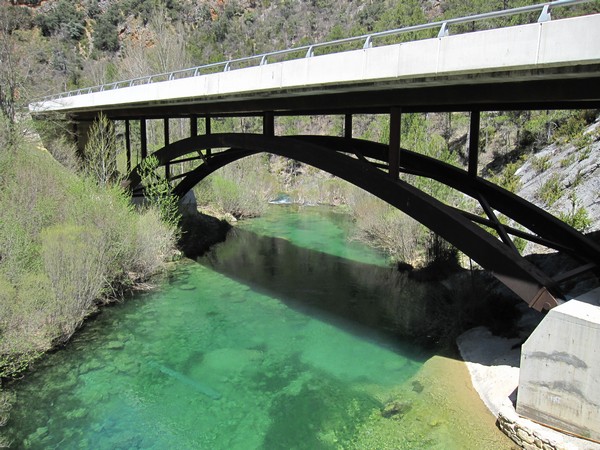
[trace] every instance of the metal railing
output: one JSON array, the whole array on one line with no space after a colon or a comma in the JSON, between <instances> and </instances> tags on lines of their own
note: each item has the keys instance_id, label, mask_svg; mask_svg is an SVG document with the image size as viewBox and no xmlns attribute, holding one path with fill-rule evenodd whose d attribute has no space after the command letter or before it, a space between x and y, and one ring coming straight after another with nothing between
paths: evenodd
<instances>
[{"instance_id":1,"label":"metal railing","mask_svg":"<svg viewBox=\"0 0 600 450\"><path fill-rule=\"evenodd\" d=\"M375 39L432 29L439 29L438 37L442 38L449 35L449 26L475 22L502 17L507 17L519 14L541 11L536 22L543 22L551 20L551 10L556 8L591 2L596 0L557 0L539 4L492 12L467 16L459 18L406 27L320 43L307 45L240 58L168 72L156 74L84 88L69 91L43 97L39 101L48 101L68 97L129 87L179 79L195 77L217 71L228 72L235 66L251 67L269 64L269 58L288 56L296 54L301 55L292 59L309 58L315 56L315 50L342 46L343 44L362 43L362 49L372 48ZM339 53L334 51L326 54Z\"/></svg>"}]
</instances>

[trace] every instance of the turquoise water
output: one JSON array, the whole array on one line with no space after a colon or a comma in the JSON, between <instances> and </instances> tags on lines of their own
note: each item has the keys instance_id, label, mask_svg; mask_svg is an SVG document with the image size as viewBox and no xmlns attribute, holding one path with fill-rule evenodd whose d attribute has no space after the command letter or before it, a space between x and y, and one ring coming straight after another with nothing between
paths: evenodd
<instances>
[{"instance_id":1,"label":"turquoise water","mask_svg":"<svg viewBox=\"0 0 600 450\"><path fill-rule=\"evenodd\" d=\"M371 279L391 273L382 256L362 246L345 244L349 226L346 218L324 210L301 211L280 207L266 217L239 225L231 237L198 262L181 262L159 289L106 309L84 327L67 347L50 355L13 388L18 398L6 429L16 448L49 449L311 449L374 448L371 423L382 429L396 424L400 416L386 417L381 410L418 371L429 354L366 325L386 323L379 312L369 312L370 299L382 295ZM395 437L393 448L449 448L425 430L408 437Z\"/></svg>"}]
</instances>

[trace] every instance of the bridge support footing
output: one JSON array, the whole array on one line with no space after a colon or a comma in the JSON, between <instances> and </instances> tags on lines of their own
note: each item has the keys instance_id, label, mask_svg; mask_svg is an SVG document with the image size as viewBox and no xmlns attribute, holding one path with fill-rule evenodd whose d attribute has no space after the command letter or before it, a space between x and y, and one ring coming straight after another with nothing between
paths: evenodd
<instances>
[{"instance_id":1,"label":"bridge support footing","mask_svg":"<svg viewBox=\"0 0 600 450\"><path fill-rule=\"evenodd\" d=\"M551 310L534 331L522 347L517 404L517 413L536 422L592 440L600 442L600 390L598 386L600 377L600 288L571 300Z\"/></svg>"}]
</instances>

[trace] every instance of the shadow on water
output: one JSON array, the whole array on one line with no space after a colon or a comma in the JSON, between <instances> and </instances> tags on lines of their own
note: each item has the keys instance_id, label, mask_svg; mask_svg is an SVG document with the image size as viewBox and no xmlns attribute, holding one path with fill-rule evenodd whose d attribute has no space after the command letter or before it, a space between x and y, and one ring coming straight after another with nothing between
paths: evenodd
<instances>
[{"instance_id":1,"label":"shadow on water","mask_svg":"<svg viewBox=\"0 0 600 450\"><path fill-rule=\"evenodd\" d=\"M246 229L234 228L230 232L227 242L214 247L203 257L199 258L198 262L237 281L245 284L254 290L280 299L289 307L307 314L320 316L342 328L346 321L425 343L435 339L440 333L440 318L445 316L448 305L448 291L440 282L421 283L392 268L363 263L298 246L284 239L260 235Z\"/></svg>"}]
</instances>

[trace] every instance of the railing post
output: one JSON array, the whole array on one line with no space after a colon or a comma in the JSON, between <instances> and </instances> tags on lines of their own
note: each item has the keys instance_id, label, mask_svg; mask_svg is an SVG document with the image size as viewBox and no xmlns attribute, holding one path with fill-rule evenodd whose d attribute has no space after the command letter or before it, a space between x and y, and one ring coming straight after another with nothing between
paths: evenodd
<instances>
[{"instance_id":1,"label":"railing post","mask_svg":"<svg viewBox=\"0 0 600 450\"><path fill-rule=\"evenodd\" d=\"M140 129L141 151L141 156L142 160L146 158L147 156L147 135L146 120L144 119L140 119Z\"/></svg>"},{"instance_id":2,"label":"railing post","mask_svg":"<svg viewBox=\"0 0 600 450\"><path fill-rule=\"evenodd\" d=\"M469 146L468 153L469 151L468 164L468 171L469 175L473 177L477 177L478 173L478 162L479 144L480 122L480 110L473 110L470 114Z\"/></svg>"},{"instance_id":3,"label":"railing post","mask_svg":"<svg viewBox=\"0 0 600 450\"><path fill-rule=\"evenodd\" d=\"M131 149L130 128L130 124L129 120L125 120L125 135L126 157L126 165L127 172L128 174L131 170Z\"/></svg>"},{"instance_id":4,"label":"railing post","mask_svg":"<svg viewBox=\"0 0 600 450\"><path fill-rule=\"evenodd\" d=\"M396 181L399 177L400 149L401 131L401 108L397 107L392 107L390 111L390 125L389 148L388 158L389 172L389 177Z\"/></svg>"},{"instance_id":5,"label":"railing post","mask_svg":"<svg viewBox=\"0 0 600 450\"><path fill-rule=\"evenodd\" d=\"M170 142L170 134L169 119L164 117L163 121L164 141L165 148ZM170 166L169 162L166 162L165 167L165 176L168 181L170 178Z\"/></svg>"},{"instance_id":6,"label":"railing post","mask_svg":"<svg viewBox=\"0 0 600 450\"><path fill-rule=\"evenodd\" d=\"M543 9L540 15L537 20L538 23L544 22L551 21L551 18L550 5L546 4L547 5L544 5Z\"/></svg>"},{"instance_id":7,"label":"railing post","mask_svg":"<svg viewBox=\"0 0 600 450\"><path fill-rule=\"evenodd\" d=\"M440 38L445 37L449 35L449 30L447 22L444 22L442 25L438 34L438 38Z\"/></svg>"}]
</instances>

